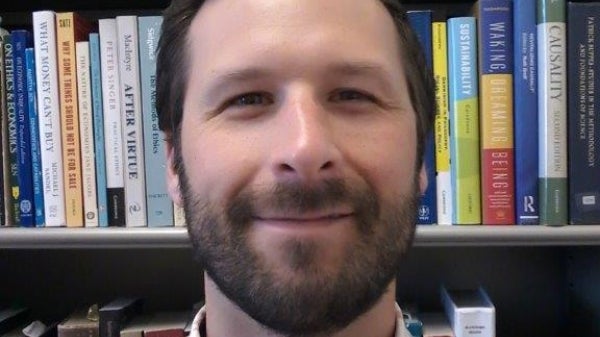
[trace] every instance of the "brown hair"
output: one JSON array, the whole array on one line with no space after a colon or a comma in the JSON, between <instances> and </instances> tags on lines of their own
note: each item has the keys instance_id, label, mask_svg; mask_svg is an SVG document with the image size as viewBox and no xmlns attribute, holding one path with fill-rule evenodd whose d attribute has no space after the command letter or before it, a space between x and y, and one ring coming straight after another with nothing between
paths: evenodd
<instances>
[{"instance_id":1,"label":"brown hair","mask_svg":"<svg viewBox=\"0 0 600 337\"><path fill-rule=\"evenodd\" d=\"M179 130L182 118L188 74L186 70L188 67L187 40L190 24L206 0L172 0L171 4L163 13L162 31L158 47L157 66L157 84L156 103L159 119L159 127L166 135L169 142L178 142ZM398 34L404 69L406 75L410 99L417 116L417 167L421 166L423 153L427 134L430 130L435 112L435 101L434 82L430 68L427 64L420 44L408 22L405 9L401 6L397 0L380 0L393 18Z\"/></svg>"}]
</instances>

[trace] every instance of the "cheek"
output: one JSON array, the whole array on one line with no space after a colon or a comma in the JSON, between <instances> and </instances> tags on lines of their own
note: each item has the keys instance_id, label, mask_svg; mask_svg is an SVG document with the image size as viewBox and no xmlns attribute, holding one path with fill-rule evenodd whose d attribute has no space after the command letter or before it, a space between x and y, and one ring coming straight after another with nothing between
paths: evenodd
<instances>
[{"instance_id":1,"label":"cheek","mask_svg":"<svg viewBox=\"0 0 600 337\"><path fill-rule=\"evenodd\" d=\"M194 127L194 123L187 123L182 129L182 151L183 161L190 186L195 193L201 196L209 197L211 201L220 203L229 199L247 185L253 175L253 171L257 160L253 159L256 152L248 142L234 137L235 133L223 132L215 128L203 127Z\"/></svg>"},{"instance_id":2,"label":"cheek","mask_svg":"<svg viewBox=\"0 0 600 337\"><path fill-rule=\"evenodd\" d=\"M357 152L356 149L360 147L362 155L354 160L354 164L357 169L380 195L386 198L394 198L400 193L410 192L414 181L416 161L416 135L415 131L406 127L399 128L382 128L368 136L362 138L362 144L357 147L348 147L349 151Z\"/></svg>"}]
</instances>

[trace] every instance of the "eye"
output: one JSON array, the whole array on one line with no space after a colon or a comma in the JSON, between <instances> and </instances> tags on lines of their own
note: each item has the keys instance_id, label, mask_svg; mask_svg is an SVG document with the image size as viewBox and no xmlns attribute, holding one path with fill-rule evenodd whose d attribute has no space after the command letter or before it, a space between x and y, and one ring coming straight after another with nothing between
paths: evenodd
<instances>
[{"instance_id":1,"label":"eye","mask_svg":"<svg viewBox=\"0 0 600 337\"><path fill-rule=\"evenodd\" d=\"M273 98L266 93L262 92L252 92L250 93L245 93L237 96L229 100L227 103L228 106L238 107L257 106L265 105L273 103Z\"/></svg>"},{"instance_id":2,"label":"eye","mask_svg":"<svg viewBox=\"0 0 600 337\"><path fill-rule=\"evenodd\" d=\"M359 90L353 89L341 89L335 91L330 98L334 101L360 101L375 102L376 100L374 96Z\"/></svg>"}]
</instances>

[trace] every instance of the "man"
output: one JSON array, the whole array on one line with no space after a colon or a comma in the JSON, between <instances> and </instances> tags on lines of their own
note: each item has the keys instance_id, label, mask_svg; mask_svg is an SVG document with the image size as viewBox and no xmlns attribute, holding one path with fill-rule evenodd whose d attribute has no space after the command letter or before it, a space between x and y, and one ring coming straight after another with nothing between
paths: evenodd
<instances>
[{"instance_id":1,"label":"man","mask_svg":"<svg viewBox=\"0 0 600 337\"><path fill-rule=\"evenodd\" d=\"M415 38L399 5L379 0L174 0L165 12L158 57L157 102L161 128L167 136L168 190L175 202L184 207L193 248L205 271L205 306L196 317L192 336L224 337L231 336L408 336L395 300L395 283L401 259L413 240L417 200L427 183L421 159L434 108L432 81Z\"/></svg>"}]
</instances>

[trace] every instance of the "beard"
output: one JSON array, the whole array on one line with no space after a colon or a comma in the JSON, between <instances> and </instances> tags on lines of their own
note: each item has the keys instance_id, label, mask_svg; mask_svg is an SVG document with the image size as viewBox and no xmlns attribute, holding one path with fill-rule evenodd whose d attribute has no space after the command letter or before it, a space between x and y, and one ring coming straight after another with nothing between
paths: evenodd
<instances>
[{"instance_id":1,"label":"beard","mask_svg":"<svg viewBox=\"0 0 600 337\"><path fill-rule=\"evenodd\" d=\"M297 184L280 184L260 190L244 189L231 198L223 207L193 191L182 164L179 169L186 219L195 257L223 294L257 322L278 333L291 336L314 336L330 334L343 328L374 306L384 293L399 271L400 264L414 237L416 209L419 198L417 172L414 177L408 195L398 194L393 201L380 201L372 187L337 179L322 181L316 187ZM352 205L353 226L347 229L357 233L345 246L335 270L320 265L320 251L324 248L312 239L287 239L271 253L280 255L290 273L283 277L251 243L249 233L256 218L256 208L266 207L284 214L301 214L305 212L326 210L339 205Z\"/></svg>"}]
</instances>

